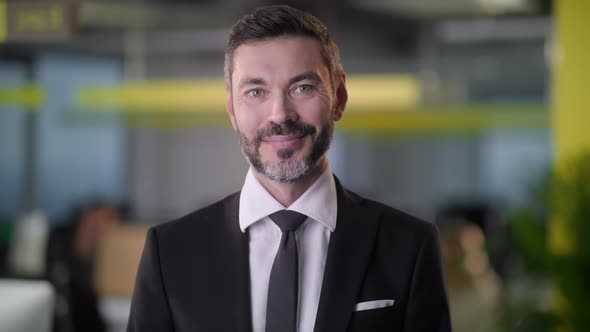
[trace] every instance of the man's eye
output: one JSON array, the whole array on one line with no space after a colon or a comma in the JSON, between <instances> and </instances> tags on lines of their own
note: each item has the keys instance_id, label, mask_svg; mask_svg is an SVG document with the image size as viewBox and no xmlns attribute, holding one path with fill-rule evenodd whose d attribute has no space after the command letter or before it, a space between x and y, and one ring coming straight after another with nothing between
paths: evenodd
<instances>
[{"instance_id":1,"label":"man's eye","mask_svg":"<svg viewBox=\"0 0 590 332\"><path fill-rule=\"evenodd\" d=\"M306 94L312 92L315 88L314 86L307 84L303 84L305 85L301 85L295 88L295 92L297 93L301 93Z\"/></svg>"},{"instance_id":2,"label":"man's eye","mask_svg":"<svg viewBox=\"0 0 590 332\"><path fill-rule=\"evenodd\" d=\"M262 90L256 89L252 89L247 92L248 96L253 97L259 97L263 95L263 94Z\"/></svg>"}]
</instances>

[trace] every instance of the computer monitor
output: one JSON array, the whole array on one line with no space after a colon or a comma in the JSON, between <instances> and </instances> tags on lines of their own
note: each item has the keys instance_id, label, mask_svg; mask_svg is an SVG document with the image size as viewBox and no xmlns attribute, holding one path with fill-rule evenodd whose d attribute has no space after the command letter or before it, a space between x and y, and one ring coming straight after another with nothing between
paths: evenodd
<instances>
[{"instance_id":1,"label":"computer monitor","mask_svg":"<svg viewBox=\"0 0 590 332\"><path fill-rule=\"evenodd\" d=\"M55 301L55 293L51 284L46 281L40 281L9 279L0 279L0 331L5 332L51 332L53 313Z\"/></svg>"}]
</instances>

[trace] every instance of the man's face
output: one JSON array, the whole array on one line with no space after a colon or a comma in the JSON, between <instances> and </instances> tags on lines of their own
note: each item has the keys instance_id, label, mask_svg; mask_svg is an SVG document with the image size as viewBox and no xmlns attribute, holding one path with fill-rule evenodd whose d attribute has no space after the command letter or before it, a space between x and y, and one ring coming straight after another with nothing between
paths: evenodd
<instances>
[{"instance_id":1,"label":"man's face","mask_svg":"<svg viewBox=\"0 0 590 332\"><path fill-rule=\"evenodd\" d=\"M238 133L243 153L256 171L274 181L283 182L294 182L300 179L323 160L331 141L334 121L339 120L343 113L347 98L343 79L335 81L335 88L331 87L329 71L322 58L319 43L314 39L307 37L278 37L240 45L234 52L230 91L227 104L227 109L234 128Z\"/></svg>"}]
</instances>

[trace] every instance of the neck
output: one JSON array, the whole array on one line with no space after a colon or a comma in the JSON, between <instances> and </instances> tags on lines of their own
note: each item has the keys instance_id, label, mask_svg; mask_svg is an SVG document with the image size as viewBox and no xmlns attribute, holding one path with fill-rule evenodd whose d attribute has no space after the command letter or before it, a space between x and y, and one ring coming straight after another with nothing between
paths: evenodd
<instances>
[{"instance_id":1,"label":"neck","mask_svg":"<svg viewBox=\"0 0 590 332\"><path fill-rule=\"evenodd\" d=\"M257 179L270 194L285 207L289 207L293 203L318 179L327 167L327 159L324 157L316 167L312 169L300 179L294 182L276 182L269 179L263 175L255 171L254 174Z\"/></svg>"}]
</instances>

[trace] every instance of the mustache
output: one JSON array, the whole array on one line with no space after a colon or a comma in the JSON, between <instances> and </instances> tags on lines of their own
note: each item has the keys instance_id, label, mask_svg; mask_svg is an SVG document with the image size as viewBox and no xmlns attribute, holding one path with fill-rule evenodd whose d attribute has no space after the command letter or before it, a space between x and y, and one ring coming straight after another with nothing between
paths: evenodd
<instances>
[{"instance_id":1,"label":"mustache","mask_svg":"<svg viewBox=\"0 0 590 332\"><path fill-rule=\"evenodd\" d=\"M302 123L296 123L292 121L286 121L286 122L279 124L274 123L264 128L258 130L255 137L256 141L261 141L263 138L278 135L295 135L299 136L314 135L316 134L316 128L310 125Z\"/></svg>"}]
</instances>

